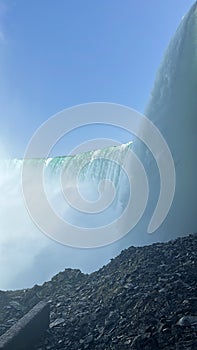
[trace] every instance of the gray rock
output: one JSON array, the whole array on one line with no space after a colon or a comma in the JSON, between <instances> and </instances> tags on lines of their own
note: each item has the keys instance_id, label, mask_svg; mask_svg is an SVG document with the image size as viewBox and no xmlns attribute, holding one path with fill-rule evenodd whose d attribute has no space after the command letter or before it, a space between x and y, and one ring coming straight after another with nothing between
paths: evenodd
<instances>
[{"instance_id":1,"label":"gray rock","mask_svg":"<svg viewBox=\"0 0 197 350\"><path fill-rule=\"evenodd\" d=\"M177 323L178 325L183 327L185 326L189 326L196 325L197 327L197 316L183 316Z\"/></svg>"},{"instance_id":2,"label":"gray rock","mask_svg":"<svg viewBox=\"0 0 197 350\"><path fill-rule=\"evenodd\" d=\"M58 318L49 324L49 328L52 328L58 326L66 321L64 320L66 319L60 318Z\"/></svg>"},{"instance_id":3,"label":"gray rock","mask_svg":"<svg viewBox=\"0 0 197 350\"><path fill-rule=\"evenodd\" d=\"M67 349L72 350L137 350L172 350L176 349L193 350L197 348L196 316L186 316L196 314L197 307L196 288L196 257L194 253L197 249L197 234L170 242L137 248L133 247L125 250L108 264L98 271L88 275L83 274L75 270L67 269L54 277L51 281L45 283L41 286L23 291L5 292L0 295L0 334L4 332L30 309L40 297L50 303L50 327L43 338L39 341L34 350L63 350ZM25 308L19 310L18 304L10 304L13 300ZM187 323L187 327L178 325Z\"/></svg>"}]
</instances>

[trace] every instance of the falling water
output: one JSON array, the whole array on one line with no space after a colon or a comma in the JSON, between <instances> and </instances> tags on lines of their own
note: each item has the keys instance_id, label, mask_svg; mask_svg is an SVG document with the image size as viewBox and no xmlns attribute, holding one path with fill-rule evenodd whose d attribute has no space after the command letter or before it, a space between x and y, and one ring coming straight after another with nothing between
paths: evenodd
<instances>
[{"instance_id":1,"label":"falling water","mask_svg":"<svg viewBox=\"0 0 197 350\"><path fill-rule=\"evenodd\" d=\"M56 215L61 217L66 221L75 226L92 228L105 225L117 219L121 214L128 199L130 191L128 180L121 165L127 160L127 156L132 144L122 145L89 152L68 157L59 157L43 159L0 159L0 230L0 262L1 288L20 287L45 280L45 279L66 266L79 267L87 271L97 268L100 264L99 249L97 258L90 264L89 258L92 262L93 255L86 250L74 249L60 245L50 239L39 230L29 214L24 200L23 185L28 189L31 197L35 198L38 209L44 215L45 208L41 208L41 202L36 195L36 189L33 182L40 167L44 167L44 189L47 198ZM105 212L85 213L72 207L66 200L62 192L62 183L66 194L71 194L71 202L75 202L74 194L77 186L81 196L92 205L106 190L98 187L102 180L111 182L114 187L115 195ZM24 183L22 174L24 166L29 171ZM41 265L38 269L37 262L41 260ZM54 234L58 228L54 226ZM62 176L66 178L62 182ZM74 181L77 175L77 183ZM45 220L51 220L47 216Z\"/></svg>"},{"instance_id":2,"label":"falling water","mask_svg":"<svg viewBox=\"0 0 197 350\"><path fill-rule=\"evenodd\" d=\"M195 2L188 14L183 19L168 47L162 63L158 71L152 93L147 107L145 113L154 124L159 128L166 140L171 150L175 165L176 173L176 190L174 200L169 214L162 229L170 234L178 235L185 234L197 231L197 219L196 215L197 205L197 159L196 155L197 143L197 3ZM143 158L143 148L138 144L136 147Z\"/></svg>"},{"instance_id":3,"label":"falling water","mask_svg":"<svg viewBox=\"0 0 197 350\"><path fill-rule=\"evenodd\" d=\"M197 5L196 3L184 18L170 43L158 72L148 106L145 113L154 124L159 128L168 144L173 156L176 172L176 189L173 204L164 222L153 235L147 234L147 228L158 198L160 182L157 166L153 156L140 140L135 141L133 145L129 144L91 152L71 157L59 157L48 159L4 160L0 162L0 273L1 278L0 288L20 288L30 286L50 278L53 274L66 267L80 268L85 272L93 271L108 262L110 258L118 254L122 249L132 245L143 245L158 241L165 241L175 237L197 231L197 218L196 214L197 202L197 159L196 154L197 114ZM44 165L45 189L46 195L54 211L72 224L78 226L92 228L104 225L122 215L124 208L128 201L130 191L127 176L122 169L122 165L127 162L127 153L131 148L141 160L144 165L149 181L150 192L148 202L142 218L134 228L120 240L110 245L99 248L89 249L74 248L61 245L51 239L42 233L31 219L25 207L22 189L21 171L25 161L29 168L29 180L27 186L32 196L36 190L33 185L34 173L38 167ZM65 203L65 198L62 193L62 184L59 180L65 169L69 175L68 181L64 182L67 193L74 193L77 184L72 181L79 168L78 187L79 191L89 202L97 200L100 194L98 185L103 180L108 180L113 183L115 195L107 210L98 214L84 214ZM142 123L141 128L141 134L146 133ZM109 153L112 161L105 159ZM42 210L37 202L38 210ZM132 163L129 170L132 172Z\"/></svg>"}]
</instances>

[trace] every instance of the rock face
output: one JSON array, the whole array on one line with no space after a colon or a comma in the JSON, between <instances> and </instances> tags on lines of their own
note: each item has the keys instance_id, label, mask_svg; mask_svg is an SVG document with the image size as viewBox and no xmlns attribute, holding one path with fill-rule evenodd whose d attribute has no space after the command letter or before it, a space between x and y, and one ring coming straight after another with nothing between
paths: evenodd
<instances>
[{"instance_id":1,"label":"rock face","mask_svg":"<svg viewBox=\"0 0 197 350\"><path fill-rule=\"evenodd\" d=\"M94 350L109 349L122 350L126 349L143 350L174 350L197 349L197 266L196 262L197 234L166 243L159 243L139 248L131 247L123 252L100 270L89 275L84 275L78 270L66 269L41 286L35 286L31 289L16 291L0 292L0 334L3 333L40 300L50 302L50 323L49 328L42 340L36 345L35 350L66 349L74 350L87 349Z\"/></svg>"}]
</instances>

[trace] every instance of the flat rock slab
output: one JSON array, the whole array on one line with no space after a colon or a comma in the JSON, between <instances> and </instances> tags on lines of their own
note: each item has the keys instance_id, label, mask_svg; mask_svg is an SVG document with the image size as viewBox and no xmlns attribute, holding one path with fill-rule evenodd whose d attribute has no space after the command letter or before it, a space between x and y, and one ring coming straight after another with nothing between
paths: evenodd
<instances>
[{"instance_id":1,"label":"flat rock slab","mask_svg":"<svg viewBox=\"0 0 197 350\"><path fill-rule=\"evenodd\" d=\"M49 304L41 301L36 305L16 323L5 333L0 337L0 350L24 350L31 349L41 337L46 330L49 326L49 319L50 309Z\"/></svg>"}]
</instances>

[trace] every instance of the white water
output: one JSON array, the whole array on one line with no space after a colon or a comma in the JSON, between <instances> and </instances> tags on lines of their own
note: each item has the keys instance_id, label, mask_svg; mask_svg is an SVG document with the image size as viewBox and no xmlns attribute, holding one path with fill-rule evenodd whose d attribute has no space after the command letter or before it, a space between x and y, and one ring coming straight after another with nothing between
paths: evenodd
<instances>
[{"instance_id":1,"label":"white water","mask_svg":"<svg viewBox=\"0 0 197 350\"><path fill-rule=\"evenodd\" d=\"M196 155L197 135L197 7L196 3L188 14L184 18L169 46L157 75L153 91L145 113L162 132L172 152L176 167L177 183L174 202L168 215L162 226L152 235L147 235L147 228L158 198L159 190L159 176L154 158L140 141L134 142L133 149L140 158L145 167L150 183L150 197L143 217L133 230L120 240L106 247L90 249L83 249L66 247L53 241L39 231L28 215L22 198L21 175L22 160L1 161L0 168L0 288L21 288L42 282L66 267L77 267L86 272L93 271L108 262L110 258L118 254L122 249L131 245L143 245L158 241L165 241L175 237L197 231L197 218L196 214L197 202L197 159ZM80 192L90 200L98 199L98 181L107 178L114 183L116 194L113 202L104 214L90 215L85 216L66 205L61 193L61 187L58 179L63 163L69 163L71 173L82 167L83 162L94 158L94 152L69 158L57 158L49 160L29 160L30 178L36 170L38 163L46 162L46 190L49 198L56 211L73 224L83 227L96 227L116 219L123 211L128 199L127 178L116 164L103 160L92 162L91 166L85 167L80 182ZM122 165L125 161L128 145L99 151L103 157L107 153L114 154ZM34 190L29 181L29 188L33 196ZM73 183L68 185L72 191Z\"/></svg>"},{"instance_id":2,"label":"white water","mask_svg":"<svg viewBox=\"0 0 197 350\"><path fill-rule=\"evenodd\" d=\"M66 247L55 242L41 232L32 221L25 205L23 196L22 177L23 165L28 168L27 186L31 196L35 197L37 208L44 213L44 208L40 207L40 202L35 194L36 190L33 184L33 180L40 165L44 165L44 184L47 197L51 205L57 214L73 225L90 228L99 227L112 222L120 216L128 200L129 186L126 174L121 169L121 164L125 162L127 154L131 146L130 142L129 144L111 147L70 157L60 157L44 159L16 159L10 160L4 159L0 160L0 274L1 278L0 283L0 288L11 288L28 286L45 280L61 269L67 267L81 267L85 272L94 270L106 262L111 254L104 254L98 248L93 251ZM99 199L99 184L101 180L108 180L113 183L115 191L115 198L104 212L86 214L74 209L66 202L62 192L61 174L66 169L70 175L65 180L65 187L63 191L70 192L72 198L76 185L74 178L79 171L78 186L81 195L92 204ZM109 161L106 157L110 157L114 161ZM58 227L53 227L55 232ZM95 258L96 250L98 256ZM75 201L75 197L70 199Z\"/></svg>"},{"instance_id":3,"label":"white water","mask_svg":"<svg viewBox=\"0 0 197 350\"><path fill-rule=\"evenodd\" d=\"M160 68L157 74L154 87L147 107L145 113L161 131L167 142L172 153L176 169L176 189L174 201L168 217L163 227L166 231L170 232L174 231L175 235L180 235L197 231L197 219L196 215L197 211L197 158L196 154L197 146L197 3L195 3L189 12L184 18L169 45ZM140 154L143 158L143 151L141 146Z\"/></svg>"}]
</instances>

